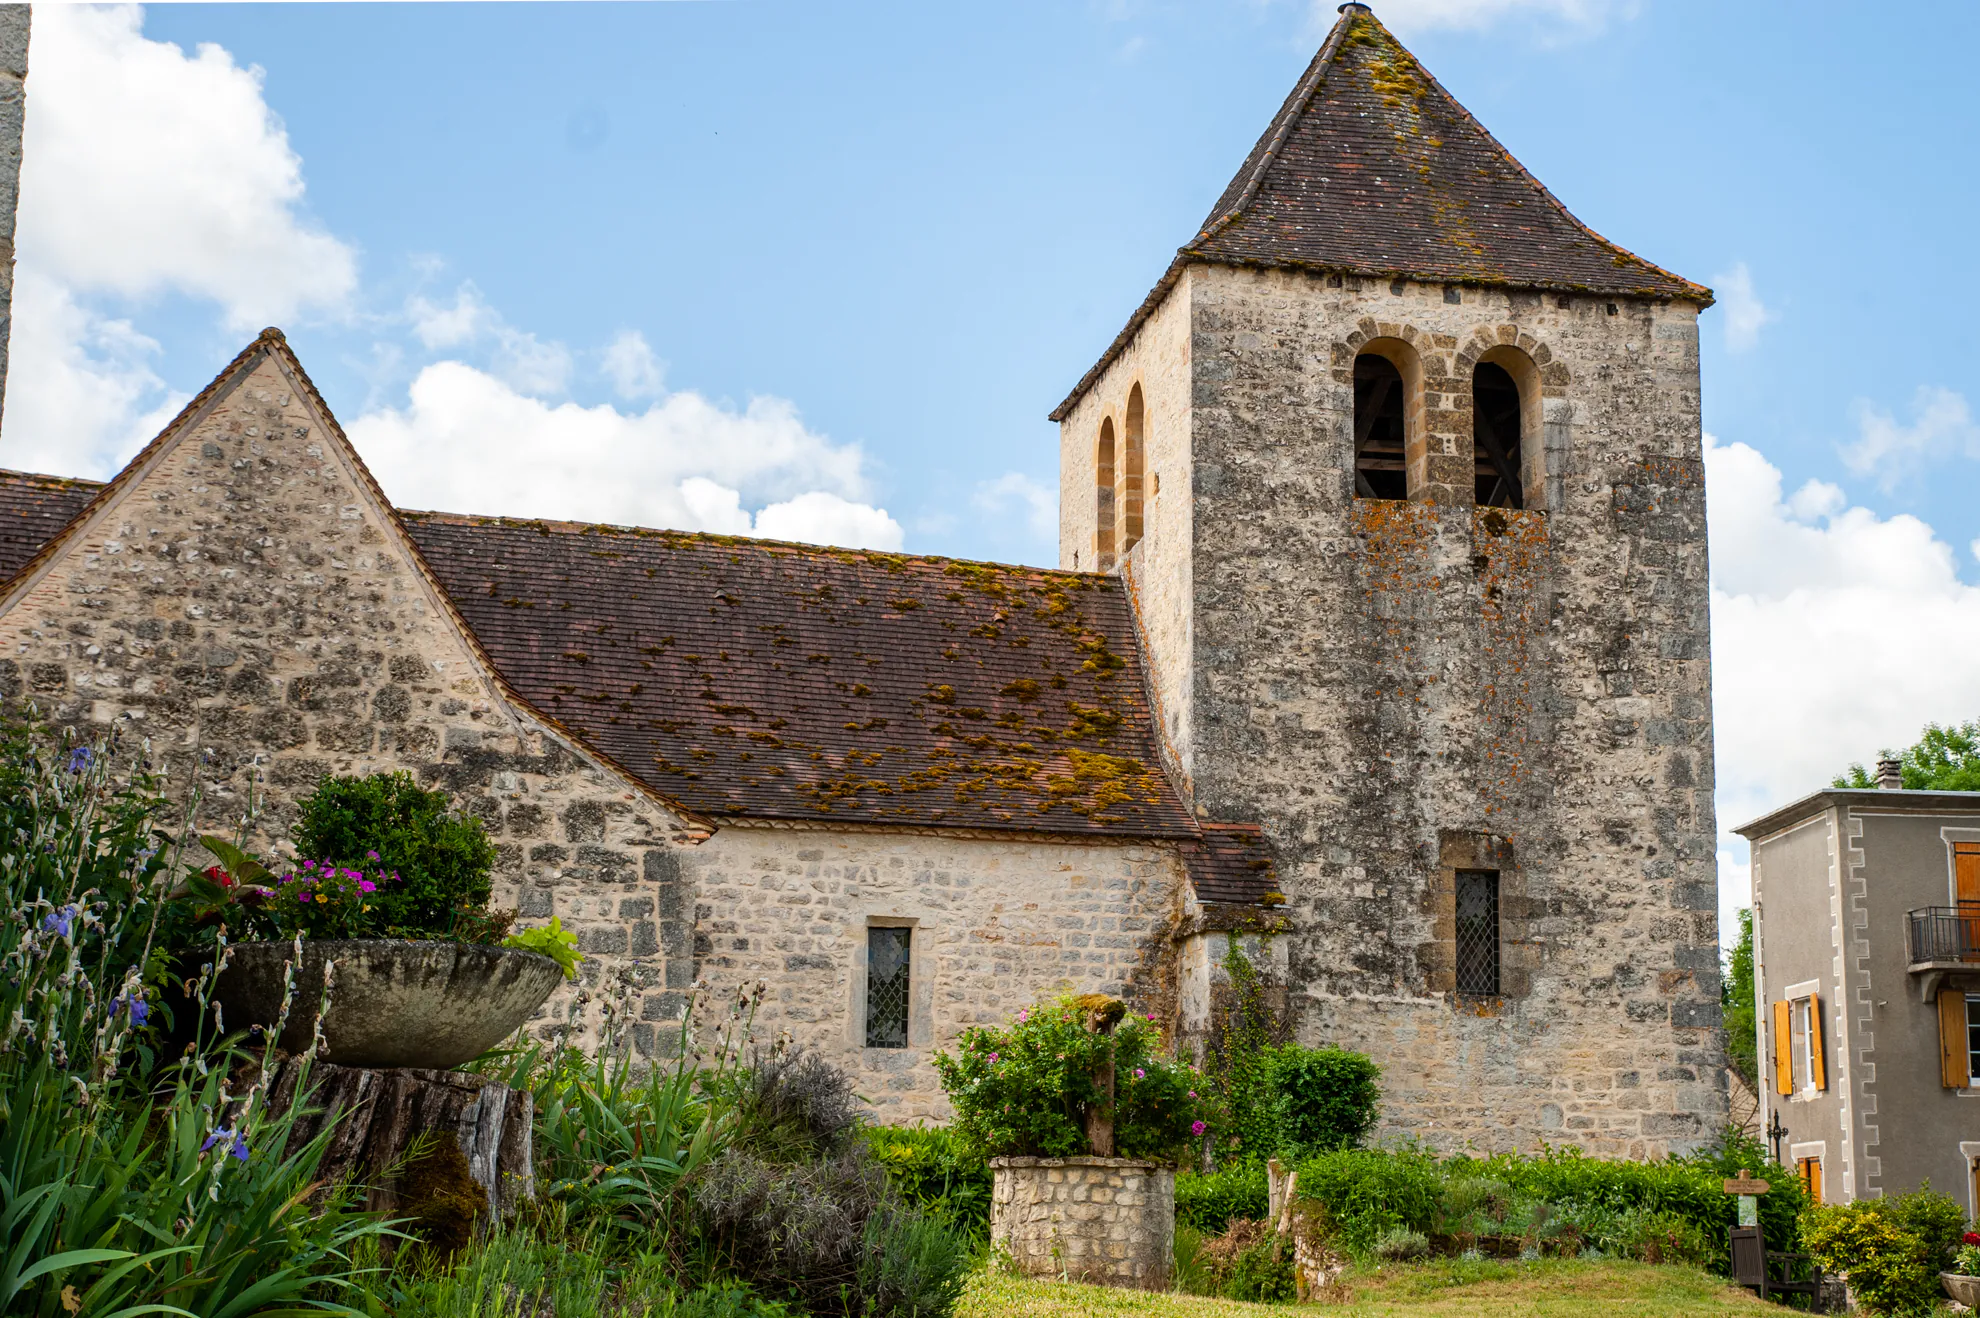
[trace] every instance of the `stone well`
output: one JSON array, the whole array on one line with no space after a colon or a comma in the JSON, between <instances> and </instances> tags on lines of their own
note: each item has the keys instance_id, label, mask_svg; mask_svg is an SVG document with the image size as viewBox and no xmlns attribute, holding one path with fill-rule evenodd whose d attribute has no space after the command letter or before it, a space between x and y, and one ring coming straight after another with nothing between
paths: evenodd
<instances>
[{"instance_id":1,"label":"stone well","mask_svg":"<svg viewBox=\"0 0 1980 1318\"><path fill-rule=\"evenodd\" d=\"M994 1181L990 1240L1024 1274L1131 1288L1164 1289L1169 1284L1174 1230L1174 1170L1140 1160L1083 1156L1064 1158L1002 1157L991 1159Z\"/></svg>"}]
</instances>

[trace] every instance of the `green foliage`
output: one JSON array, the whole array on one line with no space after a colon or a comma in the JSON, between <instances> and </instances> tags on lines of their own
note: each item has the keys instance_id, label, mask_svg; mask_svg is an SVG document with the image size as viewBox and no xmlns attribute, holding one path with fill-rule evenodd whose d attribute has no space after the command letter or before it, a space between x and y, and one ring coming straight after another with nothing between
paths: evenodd
<instances>
[{"instance_id":1,"label":"green foliage","mask_svg":"<svg viewBox=\"0 0 1980 1318\"><path fill-rule=\"evenodd\" d=\"M1722 1007L1728 1063L1736 1068L1756 1093L1759 1085L1756 1024L1754 954L1751 908L1738 911L1740 938L1727 952L1722 983Z\"/></svg>"},{"instance_id":2,"label":"green foliage","mask_svg":"<svg viewBox=\"0 0 1980 1318\"><path fill-rule=\"evenodd\" d=\"M335 1123L299 1147L289 1147L301 1106L270 1107L272 1040L251 1060L184 1023L192 1045L168 1061L157 1054L168 940L189 933L194 913L173 891L186 854L167 828L192 836L143 764L120 756L116 745L51 746L21 732L0 749L0 1021L7 1022L0 1054L0 1308L11 1315L144 1313L248 1314L312 1305L336 1311L356 1287L351 1251L389 1228L355 1208L348 1189L321 1185L316 1173ZM191 975L191 1001L204 1019L217 961ZM314 1049L296 1060L306 1077Z\"/></svg>"},{"instance_id":3,"label":"green foliage","mask_svg":"<svg viewBox=\"0 0 1980 1318\"><path fill-rule=\"evenodd\" d=\"M1903 788L1910 790L1980 791L1980 720L1946 725L1928 723L1917 742L1900 753ZM1878 785L1861 763L1852 763L1846 772L1832 779L1832 786L1847 788L1873 788Z\"/></svg>"},{"instance_id":4,"label":"green foliage","mask_svg":"<svg viewBox=\"0 0 1980 1318\"><path fill-rule=\"evenodd\" d=\"M1917 1236L1924 1247L1927 1265L1934 1272L1948 1270L1961 1246L1968 1224L1964 1209L1949 1195L1932 1190L1928 1181L1917 1190L1887 1197L1882 1202L1890 1219L1903 1229Z\"/></svg>"},{"instance_id":5,"label":"green foliage","mask_svg":"<svg viewBox=\"0 0 1980 1318\"><path fill-rule=\"evenodd\" d=\"M1333 1047L1312 1049L1289 1043L1270 1050L1265 1067L1272 1094L1278 1147L1304 1153L1356 1147L1380 1119L1379 1067L1365 1055Z\"/></svg>"},{"instance_id":6,"label":"green foliage","mask_svg":"<svg viewBox=\"0 0 1980 1318\"><path fill-rule=\"evenodd\" d=\"M1206 1077L1219 1109L1217 1152L1220 1159L1265 1159L1280 1148L1280 1114L1271 1079L1273 1049L1287 1034L1287 1023L1274 1011L1262 976L1244 950L1239 935L1228 933L1223 967L1228 986L1214 1015L1205 1060Z\"/></svg>"},{"instance_id":7,"label":"green foliage","mask_svg":"<svg viewBox=\"0 0 1980 1318\"><path fill-rule=\"evenodd\" d=\"M486 916L495 852L478 818L452 812L446 792L421 789L410 773L398 772L356 777L325 776L312 794L301 800L293 837L299 853L321 865L371 872L380 869L399 877L379 886L361 936L452 939L475 942L498 942L504 922Z\"/></svg>"},{"instance_id":8,"label":"green foliage","mask_svg":"<svg viewBox=\"0 0 1980 1318\"><path fill-rule=\"evenodd\" d=\"M529 951L549 956L563 969L568 980L577 980L577 965L584 959L577 949L576 933L562 929L560 918L553 915L547 925L528 928L511 934L503 940L502 946Z\"/></svg>"},{"instance_id":9,"label":"green foliage","mask_svg":"<svg viewBox=\"0 0 1980 1318\"><path fill-rule=\"evenodd\" d=\"M1366 1255L1385 1234L1417 1231L1436 1238L1520 1237L1536 1249L1564 1252L1580 1247L1643 1261L1691 1261L1726 1271L1726 1230L1736 1222L1736 1201L1722 1192L1722 1180L1746 1166L1776 1187L1760 1200L1761 1221L1770 1243L1783 1250L1795 1249L1795 1225L1806 1199L1798 1181L1782 1167L1770 1166L1758 1145L1733 1140L1708 1153L1648 1162L1611 1161L1560 1148L1537 1155L1439 1158L1420 1148L1345 1150L1313 1156L1300 1163L1297 1194L1324 1207L1345 1247Z\"/></svg>"},{"instance_id":10,"label":"green foliage","mask_svg":"<svg viewBox=\"0 0 1980 1318\"><path fill-rule=\"evenodd\" d=\"M906 1203L969 1240L987 1240L993 1176L984 1158L967 1147L953 1129L873 1126L863 1132L875 1157L886 1170L892 1187Z\"/></svg>"},{"instance_id":11,"label":"green foliage","mask_svg":"<svg viewBox=\"0 0 1980 1318\"><path fill-rule=\"evenodd\" d=\"M1223 1232L1209 1237L1188 1227L1178 1227L1175 1248L1175 1274L1172 1281L1176 1289L1190 1293L1258 1303L1291 1303L1296 1297L1291 1243L1276 1235L1265 1222L1236 1218Z\"/></svg>"},{"instance_id":12,"label":"green foliage","mask_svg":"<svg viewBox=\"0 0 1980 1318\"><path fill-rule=\"evenodd\" d=\"M1128 1015L1108 1035L1087 1028L1090 1006L1066 996L1053 1003L1027 1008L1005 1026L964 1029L956 1053L937 1053L933 1062L956 1113L955 1130L965 1145L986 1158L1003 1155L1071 1156L1089 1153L1085 1125L1087 1110L1104 1100L1093 1078L1097 1069L1110 1061L1114 1070L1115 1150L1120 1157L1178 1157L1206 1131L1196 1069L1157 1055L1162 1037L1152 1019Z\"/></svg>"},{"instance_id":13,"label":"green foliage","mask_svg":"<svg viewBox=\"0 0 1980 1318\"><path fill-rule=\"evenodd\" d=\"M1206 1235L1222 1233L1233 1219L1263 1220L1268 1214L1269 1198L1266 1168L1261 1160L1248 1160L1218 1170L1208 1175L1184 1172L1178 1174L1175 1185L1176 1221Z\"/></svg>"},{"instance_id":14,"label":"green foliage","mask_svg":"<svg viewBox=\"0 0 1980 1318\"><path fill-rule=\"evenodd\" d=\"M882 1210L867 1218L856 1286L869 1318L945 1318L955 1307L974 1256L969 1239L951 1230L945 1222L913 1212Z\"/></svg>"},{"instance_id":15,"label":"green foliage","mask_svg":"<svg viewBox=\"0 0 1980 1318\"><path fill-rule=\"evenodd\" d=\"M1825 1270L1849 1272L1851 1291L1865 1309L1875 1314L1906 1315L1930 1313L1940 1290L1927 1242L1903 1226L1884 1201L1861 1200L1847 1205L1816 1205L1803 1217L1802 1238L1805 1248Z\"/></svg>"}]
</instances>

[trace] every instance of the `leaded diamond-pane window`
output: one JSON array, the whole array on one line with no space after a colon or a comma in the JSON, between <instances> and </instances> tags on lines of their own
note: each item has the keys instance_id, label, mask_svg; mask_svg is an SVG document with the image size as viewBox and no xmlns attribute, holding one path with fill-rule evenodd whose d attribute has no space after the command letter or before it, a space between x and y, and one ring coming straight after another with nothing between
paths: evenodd
<instances>
[{"instance_id":1,"label":"leaded diamond-pane window","mask_svg":"<svg viewBox=\"0 0 1980 1318\"><path fill-rule=\"evenodd\" d=\"M1499 874L1495 871L1459 870L1456 875L1456 914L1455 963L1457 992L1471 996L1497 996L1500 992Z\"/></svg>"},{"instance_id":2,"label":"leaded diamond-pane window","mask_svg":"<svg viewBox=\"0 0 1980 1318\"><path fill-rule=\"evenodd\" d=\"M866 1025L866 1047L905 1048L908 1044L908 998L910 967L910 927L871 927L869 931Z\"/></svg>"}]
</instances>

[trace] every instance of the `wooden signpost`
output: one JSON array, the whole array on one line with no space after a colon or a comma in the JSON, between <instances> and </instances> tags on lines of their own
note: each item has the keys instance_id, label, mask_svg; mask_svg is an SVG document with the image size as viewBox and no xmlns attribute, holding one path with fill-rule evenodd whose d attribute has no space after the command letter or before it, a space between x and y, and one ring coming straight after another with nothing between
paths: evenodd
<instances>
[{"instance_id":1,"label":"wooden signpost","mask_svg":"<svg viewBox=\"0 0 1980 1318\"><path fill-rule=\"evenodd\" d=\"M1743 1226L1758 1226L1757 1196L1767 1193L1771 1187L1768 1181L1752 1177L1748 1169L1741 1168L1738 1177L1723 1179L1722 1186L1724 1193L1738 1196L1738 1225Z\"/></svg>"}]
</instances>

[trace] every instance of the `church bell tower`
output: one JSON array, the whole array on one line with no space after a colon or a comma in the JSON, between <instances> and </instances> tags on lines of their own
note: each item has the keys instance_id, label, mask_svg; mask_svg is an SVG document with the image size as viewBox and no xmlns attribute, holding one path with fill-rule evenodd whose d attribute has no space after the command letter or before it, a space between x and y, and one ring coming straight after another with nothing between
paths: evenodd
<instances>
[{"instance_id":1,"label":"church bell tower","mask_svg":"<svg viewBox=\"0 0 1980 1318\"><path fill-rule=\"evenodd\" d=\"M1208 216L1099 360L1052 415L1062 425L1061 566L1122 574L1131 585L1172 770L1201 818L1261 820L1287 902L1287 999L1299 1041L1357 1048L1382 1065L1387 1123L1445 1147L1532 1148L1538 1139L1634 1157L1692 1148L1717 1136L1726 1105L1719 1015L1707 577L1696 321L1712 293L1623 249L1584 226L1498 143L1362 4L1351 4Z\"/></svg>"}]
</instances>

